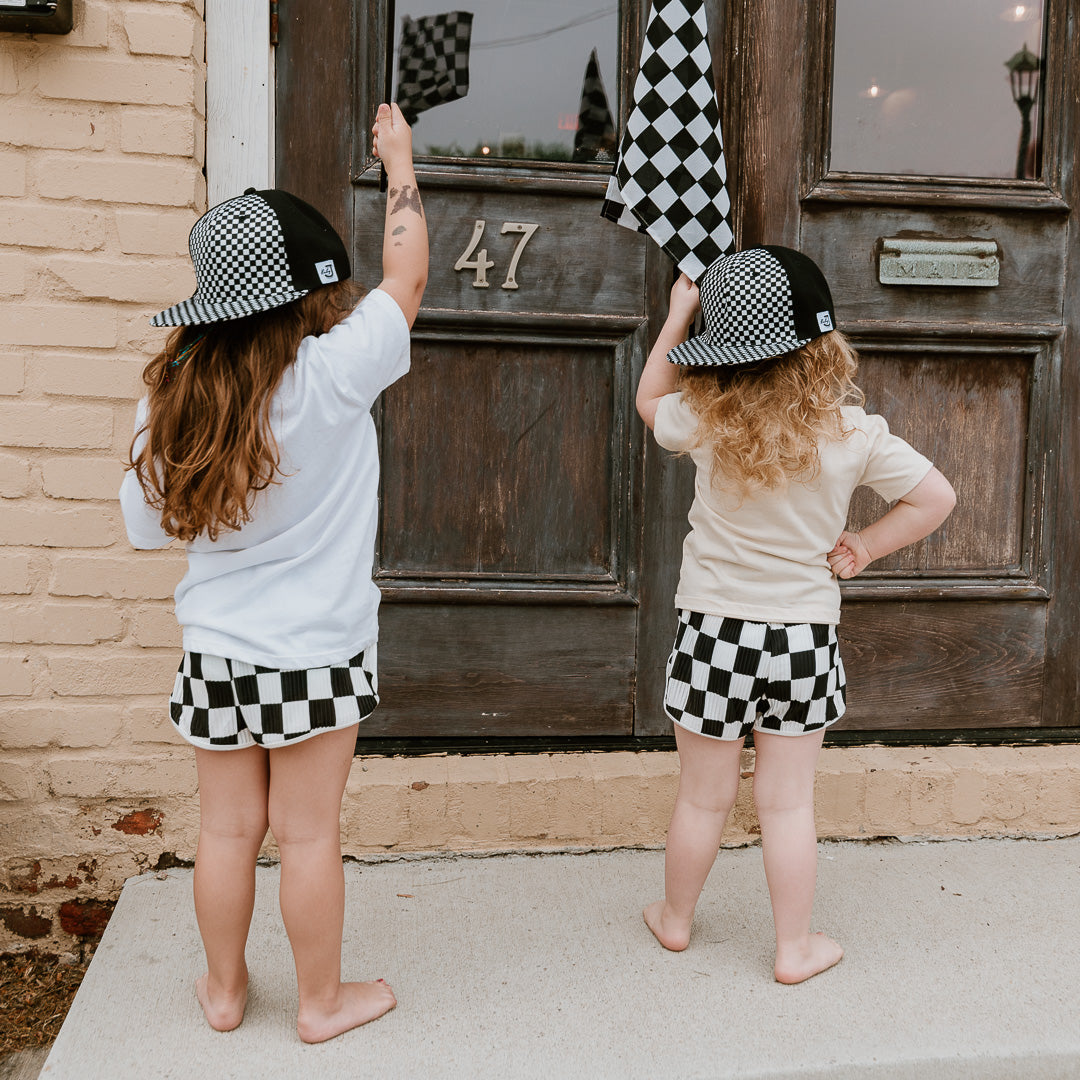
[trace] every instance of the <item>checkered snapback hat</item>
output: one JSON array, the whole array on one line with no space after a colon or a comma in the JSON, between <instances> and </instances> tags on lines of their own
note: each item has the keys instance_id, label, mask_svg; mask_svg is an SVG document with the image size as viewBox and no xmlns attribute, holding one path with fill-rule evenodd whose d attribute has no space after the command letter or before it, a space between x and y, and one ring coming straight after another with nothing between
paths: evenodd
<instances>
[{"instance_id":1,"label":"checkered snapback hat","mask_svg":"<svg viewBox=\"0 0 1080 1080\"><path fill-rule=\"evenodd\" d=\"M194 295L155 315L151 321L154 326L195 325L235 319L284 305L323 285L349 278L351 270L345 246L329 222L312 206L285 191L247 189L243 195L225 201L210 209L193 225L188 242L198 287Z\"/></svg>"},{"instance_id":2,"label":"checkered snapback hat","mask_svg":"<svg viewBox=\"0 0 1080 1080\"><path fill-rule=\"evenodd\" d=\"M704 332L669 351L668 360L679 365L714 366L747 364L789 353L836 327L831 293L822 272L808 256L789 248L764 245L719 258L707 268L700 282L700 297L705 326Z\"/></svg>"}]
</instances>

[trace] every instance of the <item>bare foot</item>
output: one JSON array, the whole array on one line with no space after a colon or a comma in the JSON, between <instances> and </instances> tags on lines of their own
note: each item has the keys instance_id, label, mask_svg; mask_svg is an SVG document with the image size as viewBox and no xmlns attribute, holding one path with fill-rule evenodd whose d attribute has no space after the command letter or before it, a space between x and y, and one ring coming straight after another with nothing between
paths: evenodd
<instances>
[{"instance_id":1,"label":"bare foot","mask_svg":"<svg viewBox=\"0 0 1080 1080\"><path fill-rule=\"evenodd\" d=\"M243 1020L247 997L246 981L241 991L231 994L219 989L212 992L209 987L209 976L205 974L196 980L196 994L208 1022L213 1029L223 1032L235 1029Z\"/></svg>"},{"instance_id":2,"label":"bare foot","mask_svg":"<svg viewBox=\"0 0 1080 1080\"><path fill-rule=\"evenodd\" d=\"M844 949L836 942L819 932L810 934L802 946L789 948L782 952L778 949L774 972L776 981L786 984L796 984L806 980L838 963L844 955Z\"/></svg>"},{"instance_id":3,"label":"bare foot","mask_svg":"<svg viewBox=\"0 0 1080 1080\"><path fill-rule=\"evenodd\" d=\"M649 904L643 911L644 920L651 931L663 947L671 951L681 951L687 948L690 937L690 922L674 915L668 907L666 899Z\"/></svg>"},{"instance_id":4,"label":"bare foot","mask_svg":"<svg viewBox=\"0 0 1080 1080\"><path fill-rule=\"evenodd\" d=\"M376 1019L397 1006L396 997L388 984L379 980L374 982L352 983L341 983L337 1001L328 1007L301 1006L298 1018L297 1029L301 1039L307 1043L322 1042Z\"/></svg>"}]
</instances>

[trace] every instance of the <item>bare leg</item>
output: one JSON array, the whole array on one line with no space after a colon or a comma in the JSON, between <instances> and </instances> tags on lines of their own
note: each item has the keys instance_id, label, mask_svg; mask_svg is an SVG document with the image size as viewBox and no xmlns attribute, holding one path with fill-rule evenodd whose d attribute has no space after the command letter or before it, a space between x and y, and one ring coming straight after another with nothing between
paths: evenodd
<instances>
[{"instance_id":1,"label":"bare leg","mask_svg":"<svg viewBox=\"0 0 1080 1080\"><path fill-rule=\"evenodd\" d=\"M246 749L215 751L196 748L200 801L200 830L194 874L195 909L207 959L208 973L196 981L196 992L210 1026L221 1031L233 1030L242 1021L246 1003L248 975L245 960L245 947L255 899L255 870L257 855L267 830L268 765L266 751L255 745Z\"/></svg>"},{"instance_id":2,"label":"bare leg","mask_svg":"<svg viewBox=\"0 0 1080 1080\"><path fill-rule=\"evenodd\" d=\"M762 833L763 856L776 930L776 959L774 975L782 983L799 983L837 963L843 955L842 947L821 933L811 934L809 930L816 882L817 840L814 816L814 781L816 764L825 731L796 736L755 732L756 759L754 785L754 797Z\"/></svg>"},{"instance_id":3,"label":"bare leg","mask_svg":"<svg viewBox=\"0 0 1080 1080\"><path fill-rule=\"evenodd\" d=\"M391 989L383 982L341 983L341 955L344 912L344 878L340 845L340 816L341 800L354 753L356 729L352 727L323 733L292 746L276 748L270 754L270 823L281 854L280 904L296 967L299 993L298 1033L305 1042L321 1042L380 1016L397 1004Z\"/></svg>"},{"instance_id":4,"label":"bare leg","mask_svg":"<svg viewBox=\"0 0 1080 1080\"><path fill-rule=\"evenodd\" d=\"M646 923L663 946L673 951L685 950L689 942L691 922L697 901L718 852L724 826L737 796L742 740L724 741L696 734L675 724L675 732L680 760L680 777L678 791L667 838L665 862L665 898L646 907L643 912Z\"/></svg>"}]
</instances>

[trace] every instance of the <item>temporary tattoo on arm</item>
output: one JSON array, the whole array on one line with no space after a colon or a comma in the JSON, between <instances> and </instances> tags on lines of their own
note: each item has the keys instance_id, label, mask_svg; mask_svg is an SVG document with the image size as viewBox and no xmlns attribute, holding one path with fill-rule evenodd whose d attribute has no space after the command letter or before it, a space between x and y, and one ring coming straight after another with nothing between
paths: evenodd
<instances>
[{"instance_id":1,"label":"temporary tattoo on arm","mask_svg":"<svg viewBox=\"0 0 1080 1080\"><path fill-rule=\"evenodd\" d=\"M418 190L410 185L405 185L400 189L393 189L389 192L391 199L397 200L391 210L391 215L395 214L401 210L406 209L411 210L423 218L423 213Z\"/></svg>"},{"instance_id":2,"label":"temporary tattoo on arm","mask_svg":"<svg viewBox=\"0 0 1080 1080\"><path fill-rule=\"evenodd\" d=\"M397 236L407 231L406 227L402 225L397 227L392 231L392 235Z\"/></svg>"}]
</instances>

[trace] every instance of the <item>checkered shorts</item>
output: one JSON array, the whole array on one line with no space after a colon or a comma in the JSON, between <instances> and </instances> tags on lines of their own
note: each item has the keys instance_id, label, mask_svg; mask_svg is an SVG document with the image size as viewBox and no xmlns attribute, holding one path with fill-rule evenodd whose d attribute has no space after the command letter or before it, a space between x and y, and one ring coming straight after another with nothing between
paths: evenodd
<instances>
[{"instance_id":1,"label":"checkered shorts","mask_svg":"<svg viewBox=\"0 0 1080 1080\"><path fill-rule=\"evenodd\" d=\"M320 668L280 670L197 652L185 652L170 700L170 717L181 735L192 744L207 749L242 748L257 744L269 748L289 745L325 731L352 726L371 714L378 703L376 664L378 648L374 645L346 661Z\"/></svg>"},{"instance_id":2,"label":"checkered shorts","mask_svg":"<svg viewBox=\"0 0 1080 1080\"><path fill-rule=\"evenodd\" d=\"M754 730L798 736L830 725L844 714L846 681L834 626L821 624L767 624L680 610L675 644L668 660L664 705L669 718L684 728L716 739L737 740Z\"/></svg>"}]
</instances>

